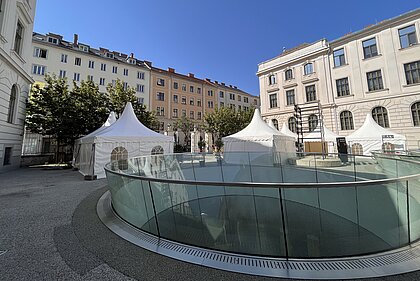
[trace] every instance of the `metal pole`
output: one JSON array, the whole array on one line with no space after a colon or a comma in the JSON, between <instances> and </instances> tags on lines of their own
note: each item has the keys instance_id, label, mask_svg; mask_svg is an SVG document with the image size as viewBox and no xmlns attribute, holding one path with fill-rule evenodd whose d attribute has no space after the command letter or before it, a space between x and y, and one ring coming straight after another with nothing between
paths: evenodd
<instances>
[{"instance_id":1,"label":"metal pole","mask_svg":"<svg viewBox=\"0 0 420 281\"><path fill-rule=\"evenodd\" d=\"M159 224L157 218L156 208L155 205L153 193L151 187L151 183L149 180L148 184L149 182L149 189L151 196L152 203L153 207L154 214L156 225L157 230L158 234L158 237L161 237L160 233Z\"/></svg>"},{"instance_id":2,"label":"metal pole","mask_svg":"<svg viewBox=\"0 0 420 281\"><path fill-rule=\"evenodd\" d=\"M406 197L407 203L406 201L407 209L407 223L408 239L408 243L411 243L411 235L410 218L410 212L409 195L409 188L408 179L406 182Z\"/></svg>"},{"instance_id":3,"label":"metal pole","mask_svg":"<svg viewBox=\"0 0 420 281\"><path fill-rule=\"evenodd\" d=\"M277 189L279 190L280 203L281 211L282 222L283 234L285 249L285 253L287 261L289 258L288 246L287 239L286 231L285 218L285 208L283 204L283 202L281 188Z\"/></svg>"}]
</instances>

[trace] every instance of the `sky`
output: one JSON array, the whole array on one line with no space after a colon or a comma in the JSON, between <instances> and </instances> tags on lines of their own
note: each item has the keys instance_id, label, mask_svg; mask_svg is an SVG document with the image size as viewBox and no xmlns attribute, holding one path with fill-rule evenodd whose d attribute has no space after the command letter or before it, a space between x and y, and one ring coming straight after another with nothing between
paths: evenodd
<instances>
[{"instance_id":1,"label":"sky","mask_svg":"<svg viewBox=\"0 0 420 281\"><path fill-rule=\"evenodd\" d=\"M63 35L65 40L72 41L74 32L79 35L79 42L87 44L95 48L102 47L127 54L134 53L136 58L153 62L153 66L165 69L169 67L175 68L176 72L186 74L193 73L200 78L208 78L236 86L253 95L259 95L259 86L256 74L259 63L279 55L284 47L288 49L305 42L311 43L323 38L332 40L370 25L402 14L420 7L420 0L359 0L345 1L297 0L291 1L281 0L148 0L37 0L34 31L43 34L50 32Z\"/></svg>"}]
</instances>

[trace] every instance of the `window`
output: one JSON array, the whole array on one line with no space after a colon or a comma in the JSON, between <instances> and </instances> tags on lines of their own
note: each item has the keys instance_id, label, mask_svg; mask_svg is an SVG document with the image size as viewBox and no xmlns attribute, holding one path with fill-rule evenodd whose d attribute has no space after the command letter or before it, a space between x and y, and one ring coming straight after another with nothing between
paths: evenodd
<instances>
[{"instance_id":1,"label":"window","mask_svg":"<svg viewBox=\"0 0 420 281\"><path fill-rule=\"evenodd\" d=\"M73 80L76 81L80 81L80 73L74 73L74 75Z\"/></svg>"},{"instance_id":2,"label":"window","mask_svg":"<svg viewBox=\"0 0 420 281\"><path fill-rule=\"evenodd\" d=\"M273 85L276 84L276 76L273 74L269 76L269 85Z\"/></svg>"},{"instance_id":3,"label":"window","mask_svg":"<svg viewBox=\"0 0 420 281\"><path fill-rule=\"evenodd\" d=\"M200 120L202 119L202 113L201 112L197 112L197 119Z\"/></svg>"},{"instance_id":4,"label":"window","mask_svg":"<svg viewBox=\"0 0 420 281\"><path fill-rule=\"evenodd\" d=\"M304 65L304 75L308 75L313 73L314 72L313 69L313 65L312 63L308 63Z\"/></svg>"},{"instance_id":5,"label":"window","mask_svg":"<svg viewBox=\"0 0 420 281\"><path fill-rule=\"evenodd\" d=\"M194 98L190 98L190 105L193 105L194 107Z\"/></svg>"},{"instance_id":6,"label":"window","mask_svg":"<svg viewBox=\"0 0 420 281\"><path fill-rule=\"evenodd\" d=\"M47 50L45 49L43 49L35 47L34 49L34 53L33 56L36 57L43 58L47 58Z\"/></svg>"},{"instance_id":7,"label":"window","mask_svg":"<svg viewBox=\"0 0 420 281\"><path fill-rule=\"evenodd\" d=\"M413 62L405 64L404 63L404 68L406 77L406 81L407 85L413 84L420 83L420 61L415 61L417 62Z\"/></svg>"},{"instance_id":8,"label":"window","mask_svg":"<svg viewBox=\"0 0 420 281\"><path fill-rule=\"evenodd\" d=\"M350 95L349 85L347 76L346 78L338 79L336 80L337 94L338 97L346 96Z\"/></svg>"},{"instance_id":9,"label":"window","mask_svg":"<svg viewBox=\"0 0 420 281\"><path fill-rule=\"evenodd\" d=\"M365 59L373 57L378 55L376 40L376 38L372 38L362 42L363 50L364 57Z\"/></svg>"},{"instance_id":10,"label":"window","mask_svg":"<svg viewBox=\"0 0 420 281\"><path fill-rule=\"evenodd\" d=\"M309 131L312 132L317 128L318 124L318 119L317 115L313 114L312 114L308 116L308 123Z\"/></svg>"},{"instance_id":11,"label":"window","mask_svg":"<svg viewBox=\"0 0 420 281\"><path fill-rule=\"evenodd\" d=\"M277 106L277 94L270 94L269 97L270 104L270 108L276 108Z\"/></svg>"},{"instance_id":12,"label":"window","mask_svg":"<svg viewBox=\"0 0 420 281\"><path fill-rule=\"evenodd\" d=\"M213 96L213 90L208 90L208 96L214 97Z\"/></svg>"},{"instance_id":13,"label":"window","mask_svg":"<svg viewBox=\"0 0 420 281\"><path fill-rule=\"evenodd\" d=\"M237 97L238 102L239 101L241 101L241 96L239 94Z\"/></svg>"},{"instance_id":14,"label":"window","mask_svg":"<svg viewBox=\"0 0 420 281\"><path fill-rule=\"evenodd\" d=\"M379 106L372 109L372 116L376 123L385 128L389 128L389 124L387 111L386 108L382 107L383 106Z\"/></svg>"},{"instance_id":15,"label":"window","mask_svg":"<svg viewBox=\"0 0 420 281\"><path fill-rule=\"evenodd\" d=\"M195 118L195 114L194 111L190 111L190 116L189 114L190 119L194 119Z\"/></svg>"},{"instance_id":16,"label":"window","mask_svg":"<svg viewBox=\"0 0 420 281\"><path fill-rule=\"evenodd\" d=\"M144 72L138 71L137 74L137 78L143 80L144 80L145 74Z\"/></svg>"},{"instance_id":17,"label":"window","mask_svg":"<svg viewBox=\"0 0 420 281\"><path fill-rule=\"evenodd\" d=\"M164 150L162 146L155 146L151 151L151 155L157 155L164 154Z\"/></svg>"},{"instance_id":18,"label":"window","mask_svg":"<svg viewBox=\"0 0 420 281\"><path fill-rule=\"evenodd\" d=\"M140 84L137 84L136 89L137 92L143 93L144 91L144 85Z\"/></svg>"},{"instance_id":19,"label":"window","mask_svg":"<svg viewBox=\"0 0 420 281\"><path fill-rule=\"evenodd\" d=\"M5 151L4 156L3 165L9 165L11 164L12 148L13 147L5 147Z\"/></svg>"},{"instance_id":20,"label":"window","mask_svg":"<svg viewBox=\"0 0 420 281\"><path fill-rule=\"evenodd\" d=\"M224 93L225 92L221 91L220 90L219 95L220 98L224 98Z\"/></svg>"},{"instance_id":21,"label":"window","mask_svg":"<svg viewBox=\"0 0 420 281\"><path fill-rule=\"evenodd\" d=\"M363 155L363 146L359 143L354 143L353 145L352 143L351 150L353 155Z\"/></svg>"},{"instance_id":22,"label":"window","mask_svg":"<svg viewBox=\"0 0 420 281\"><path fill-rule=\"evenodd\" d=\"M89 60L88 67L89 68L94 69L94 61Z\"/></svg>"},{"instance_id":23,"label":"window","mask_svg":"<svg viewBox=\"0 0 420 281\"><path fill-rule=\"evenodd\" d=\"M66 76L66 71L64 70L60 70L59 74L59 78L65 78Z\"/></svg>"},{"instance_id":24,"label":"window","mask_svg":"<svg viewBox=\"0 0 420 281\"><path fill-rule=\"evenodd\" d=\"M109 58L113 59L114 58L114 54L112 53L107 52L106 55L107 58Z\"/></svg>"},{"instance_id":25,"label":"window","mask_svg":"<svg viewBox=\"0 0 420 281\"><path fill-rule=\"evenodd\" d=\"M346 110L347 111L342 111L340 114L340 118L341 130L354 130L353 117L351 112Z\"/></svg>"},{"instance_id":26,"label":"window","mask_svg":"<svg viewBox=\"0 0 420 281\"><path fill-rule=\"evenodd\" d=\"M186 103L186 98L184 95L181 99L181 103L185 105Z\"/></svg>"},{"instance_id":27,"label":"window","mask_svg":"<svg viewBox=\"0 0 420 281\"><path fill-rule=\"evenodd\" d=\"M414 126L420 126L420 102L415 102L411 107L411 109L413 121Z\"/></svg>"},{"instance_id":28,"label":"window","mask_svg":"<svg viewBox=\"0 0 420 281\"><path fill-rule=\"evenodd\" d=\"M213 101L208 101L208 108L213 108L214 106L214 105Z\"/></svg>"},{"instance_id":29,"label":"window","mask_svg":"<svg viewBox=\"0 0 420 281\"><path fill-rule=\"evenodd\" d=\"M194 86L190 86L190 92L193 93L194 91Z\"/></svg>"},{"instance_id":30,"label":"window","mask_svg":"<svg viewBox=\"0 0 420 281\"><path fill-rule=\"evenodd\" d=\"M111 162L112 164L114 169L124 170L128 169L128 151L123 147L117 147L113 149L111 153Z\"/></svg>"},{"instance_id":31,"label":"window","mask_svg":"<svg viewBox=\"0 0 420 281\"><path fill-rule=\"evenodd\" d=\"M224 102L220 102L220 107L224 107Z\"/></svg>"},{"instance_id":32,"label":"window","mask_svg":"<svg viewBox=\"0 0 420 281\"><path fill-rule=\"evenodd\" d=\"M244 101L243 99L244 103L249 103L249 101L248 97L244 97Z\"/></svg>"},{"instance_id":33,"label":"window","mask_svg":"<svg viewBox=\"0 0 420 281\"><path fill-rule=\"evenodd\" d=\"M399 30L399 36L400 40L401 48L406 48L412 45L418 44L417 43L416 30L414 25L410 25L410 26L400 29Z\"/></svg>"},{"instance_id":34,"label":"window","mask_svg":"<svg viewBox=\"0 0 420 281\"><path fill-rule=\"evenodd\" d=\"M128 89L128 83L127 82L123 82L123 89L126 90Z\"/></svg>"},{"instance_id":35,"label":"window","mask_svg":"<svg viewBox=\"0 0 420 281\"><path fill-rule=\"evenodd\" d=\"M235 94L231 93L229 93L229 96L230 100L235 100Z\"/></svg>"},{"instance_id":36,"label":"window","mask_svg":"<svg viewBox=\"0 0 420 281\"><path fill-rule=\"evenodd\" d=\"M178 118L178 109L175 108L174 110L173 108L173 112L172 117L174 118Z\"/></svg>"},{"instance_id":37,"label":"window","mask_svg":"<svg viewBox=\"0 0 420 281\"><path fill-rule=\"evenodd\" d=\"M201 94L201 88L199 87L197 87L197 93L200 94Z\"/></svg>"},{"instance_id":38,"label":"window","mask_svg":"<svg viewBox=\"0 0 420 281\"><path fill-rule=\"evenodd\" d=\"M258 105L258 101L259 100L255 99L254 98L253 103L256 107Z\"/></svg>"},{"instance_id":39,"label":"window","mask_svg":"<svg viewBox=\"0 0 420 281\"><path fill-rule=\"evenodd\" d=\"M105 63L101 63L101 71L106 71L106 64Z\"/></svg>"},{"instance_id":40,"label":"window","mask_svg":"<svg viewBox=\"0 0 420 281\"><path fill-rule=\"evenodd\" d=\"M33 65L32 68L32 74L40 75L44 75L45 73L45 71L46 67L41 65Z\"/></svg>"},{"instance_id":41,"label":"window","mask_svg":"<svg viewBox=\"0 0 420 281\"><path fill-rule=\"evenodd\" d=\"M289 130L293 132L294 133L298 132L297 131L297 125L296 118L294 117L290 117L288 120L288 126Z\"/></svg>"},{"instance_id":42,"label":"window","mask_svg":"<svg viewBox=\"0 0 420 281\"><path fill-rule=\"evenodd\" d=\"M345 65L345 59L344 48L340 48L342 49L335 50L333 53L334 62L334 66L337 67L344 65Z\"/></svg>"},{"instance_id":43,"label":"window","mask_svg":"<svg viewBox=\"0 0 420 281\"><path fill-rule=\"evenodd\" d=\"M158 116L164 116L164 107L160 107L158 105L157 109L156 114Z\"/></svg>"},{"instance_id":44,"label":"window","mask_svg":"<svg viewBox=\"0 0 420 281\"><path fill-rule=\"evenodd\" d=\"M161 78L158 78L157 81L157 85L162 86L166 85L165 84L165 80Z\"/></svg>"},{"instance_id":45,"label":"window","mask_svg":"<svg viewBox=\"0 0 420 281\"><path fill-rule=\"evenodd\" d=\"M184 108L182 111L182 117L186 117L186 111Z\"/></svg>"},{"instance_id":46,"label":"window","mask_svg":"<svg viewBox=\"0 0 420 281\"><path fill-rule=\"evenodd\" d=\"M8 115L7 122L10 123L14 123L15 117L16 108L17 102L18 89L16 85L16 84L12 86L10 98L9 102Z\"/></svg>"},{"instance_id":47,"label":"window","mask_svg":"<svg viewBox=\"0 0 420 281\"><path fill-rule=\"evenodd\" d=\"M174 103L178 103L178 95L173 95L173 101Z\"/></svg>"},{"instance_id":48,"label":"window","mask_svg":"<svg viewBox=\"0 0 420 281\"><path fill-rule=\"evenodd\" d=\"M58 45L58 39L57 38L49 37L48 38L48 42L53 44Z\"/></svg>"},{"instance_id":49,"label":"window","mask_svg":"<svg viewBox=\"0 0 420 281\"><path fill-rule=\"evenodd\" d=\"M315 85L310 85L305 87L306 95L306 101L309 102L318 100L316 98L316 92Z\"/></svg>"},{"instance_id":50,"label":"window","mask_svg":"<svg viewBox=\"0 0 420 281\"><path fill-rule=\"evenodd\" d=\"M75 60L75 65L77 66L81 66L81 58L76 57Z\"/></svg>"},{"instance_id":51,"label":"window","mask_svg":"<svg viewBox=\"0 0 420 281\"><path fill-rule=\"evenodd\" d=\"M128 63L131 64L136 64L136 59L130 58L129 60L128 58Z\"/></svg>"},{"instance_id":52,"label":"window","mask_svg":"<svg viewBox=\"0 0 420 281\"><path fill-rule=\"evenodd\" d=\"M291 90L286 91L286 104L289 105L294 105L295 103L295 90L293 89Z\"/></svg>"},{"instance_id":53,"label":"window","mask_svg":"<svg viewBox=\"0 0 420 281\"><path fill-rule=\"evenodd\" d=\"M278 124L278 120L276 119L272 119L273 124L276 129L278 130L279 128Z\"/></svg>"},{"instance_id":54,"label":"window","mask_svg":"<svg viewBox=\"0 0 420 281\"><path fill-rule=\"evenodd\" d=\"M99 84L103 86L105 85L105 78L100 78L100 80Z\"/></svg>"},{"instance_id":55,"label":"window","mask_svg":"<svg viewBox=\"0 0 420 281\"><path fill-rule=\"evenodd\" d=\"M84 45L80 45L79 43L79 50L85 52L89 52L89 46Z\"/></svg>"},{"instance_id":56,"label":"window","mask_svg":"<svg viewBox=\"0 0 420 281\"><path fill-rule=\"evenodd\" d=\"M197 106L200 107L202 106L201 101L202 100L197 100Z\"/></svg>"},{"instance_id":57,"label":"window","mask_svg":"<svg viewBox=\"0 0 420 281\"><path fill-rule=\"evenodd\" d=\"M142 105L144 104L144 98L137 98L138 103Z\"/></svg>"},{"instance_id":58,"label":"window","mask_svg":"<svg viewBox=\"0 0 420 281\"><path fill-rule=\"evenodd\" d=\"M368 72L367 75L368 90L370 91L379 90L383 89L383 83L381 74L381 70L377 70L377 71Z\"/></svg>"},{"instance_id":59,"label":"window","mask_svg":"<svg viewBox=\"0 0 420 281\"><path fill-rule=\"evenodd\" d=\"M173 89L178 89L179 85L178 86L178 82L174 82L173 85Z\"/></svg>"},{"instance_id":60,"label":"window","mask_svg":"<svg viewBox=\"0 0 420 281\"><path fill-rule=\"evenodd\" d=\"M289 80L293 79L293 73L292 69L289 69L285 71L285 80Z\"/></svg>"},{"instance_id":61,"label":"window","mask_svg":"<svg viewBox=\"0 0 420 281\"><path fill-rule=\"evenodd\" d=\"M160 92L158 92L157 95L157 100L162 101L164 101L164 93Z\"/></svg>"},{"instance_id":62,"label":"window","mask_svg":"<svg viewBox=\"0 0 420 281\"><path fill-rule=\"evenodd\" d=\"M111 82L112 86L115 87L116 85L116 80L113 79Z\"/></svg>"},{"instance_id":63,"label":"window","mask_svg":"<svg viewBox=\"0 0 420 281\"><path fill-rule=\"evenodd\" d=\"M61 54L61 62L63 63L67 63L67 61L68 55L66 54Z\"/></svg>"},{"instance_id":64,"label":"window","mask_svg":"<svg viewBox=\"0 0 420 281\"><path fill-rule=\"evenodd\" d=\"M118 72L118 67L117 66L113 66L112 73L117 74Z\"/></svg>"},{"instance_id":65,"label":"window","mask_svg":"<svg viewBox=\"0 0 420 281\"><path fill-rule=\"evenodd\" d=\"M17 25L15 36L14 48L13 49L16 53L20 55L21 53L22 45L24 30L22 23L18 20Z\"/></svg>"},{"instance_id":66,"label":"window","mask_svg":"<svg viewBox=\"0 0 420 281\"><path fill-rule=\"evenodd\" d=\"M186 91L186 84L182 84L182 91Z\"/></svg>"},{"instance_id":67,"label":"window","mask_svg":"<svg viewBox=\"0 0 420 281\"><path fill-rule=\"evenodd\" d=\"M92 75L87 75L87 80L93 82L94 78Z\"/></svg>"},{"instance_id":68,"label":"window","mask_svg":"<svg viewBox=\"0 0 420 281\"><path fill-rule=\"evenodd\" d=\"M124 77L125 76L128 76L129 70L128 69L124 69L123 72Z\"/></svg>"}]
</instances>

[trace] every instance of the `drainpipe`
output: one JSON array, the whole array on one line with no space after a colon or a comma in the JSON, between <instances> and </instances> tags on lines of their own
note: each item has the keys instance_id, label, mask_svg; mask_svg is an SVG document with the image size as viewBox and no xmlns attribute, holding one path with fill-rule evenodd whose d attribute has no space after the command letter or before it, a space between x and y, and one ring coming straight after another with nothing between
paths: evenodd
<instances>
[{"instance_id":1,"label":"drainpipe","mask_svg":"<svg viewBox=\"0 0 420 281\"><path fill-rule=\"evenodd\" d=\"M328 68L329 78L332 96L332 100L333 104L332 103L333 108L333 112L334 116L333 120L335 120L335 131L338 135L339 131L337 114L337 106L335 102L335 98L333 90L332 75L330 59L329 60L331 53L331 49L328 43L327 59L328 61Z\"/></svg>"}]
</instances>

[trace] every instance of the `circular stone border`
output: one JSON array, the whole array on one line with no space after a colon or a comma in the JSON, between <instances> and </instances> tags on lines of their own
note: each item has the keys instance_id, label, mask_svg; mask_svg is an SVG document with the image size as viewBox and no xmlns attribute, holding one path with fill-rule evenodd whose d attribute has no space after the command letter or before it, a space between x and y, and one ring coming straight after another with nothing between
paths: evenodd
<instances>
[{"instance_id":1,"label":"circular stone border","mask_svg":"<svg viewBox=\"0 0 420 281\"><path fill-rule=\"evenodd\" d=\"M377 254L346 258L322 259L299 259L271 258L236 254L207 249L183 244L155 236L140 230L127 223L115 213L111 205L111 193L107 191L98 199L96 210L101 221L113 232L120 237L138 246L161 255L194 264L222 270L245 274L272 277L299 279L346 279L380 277L405 273L420 270L420 242L413 243L409 246Z\"/></svg>"}]
</instances>

